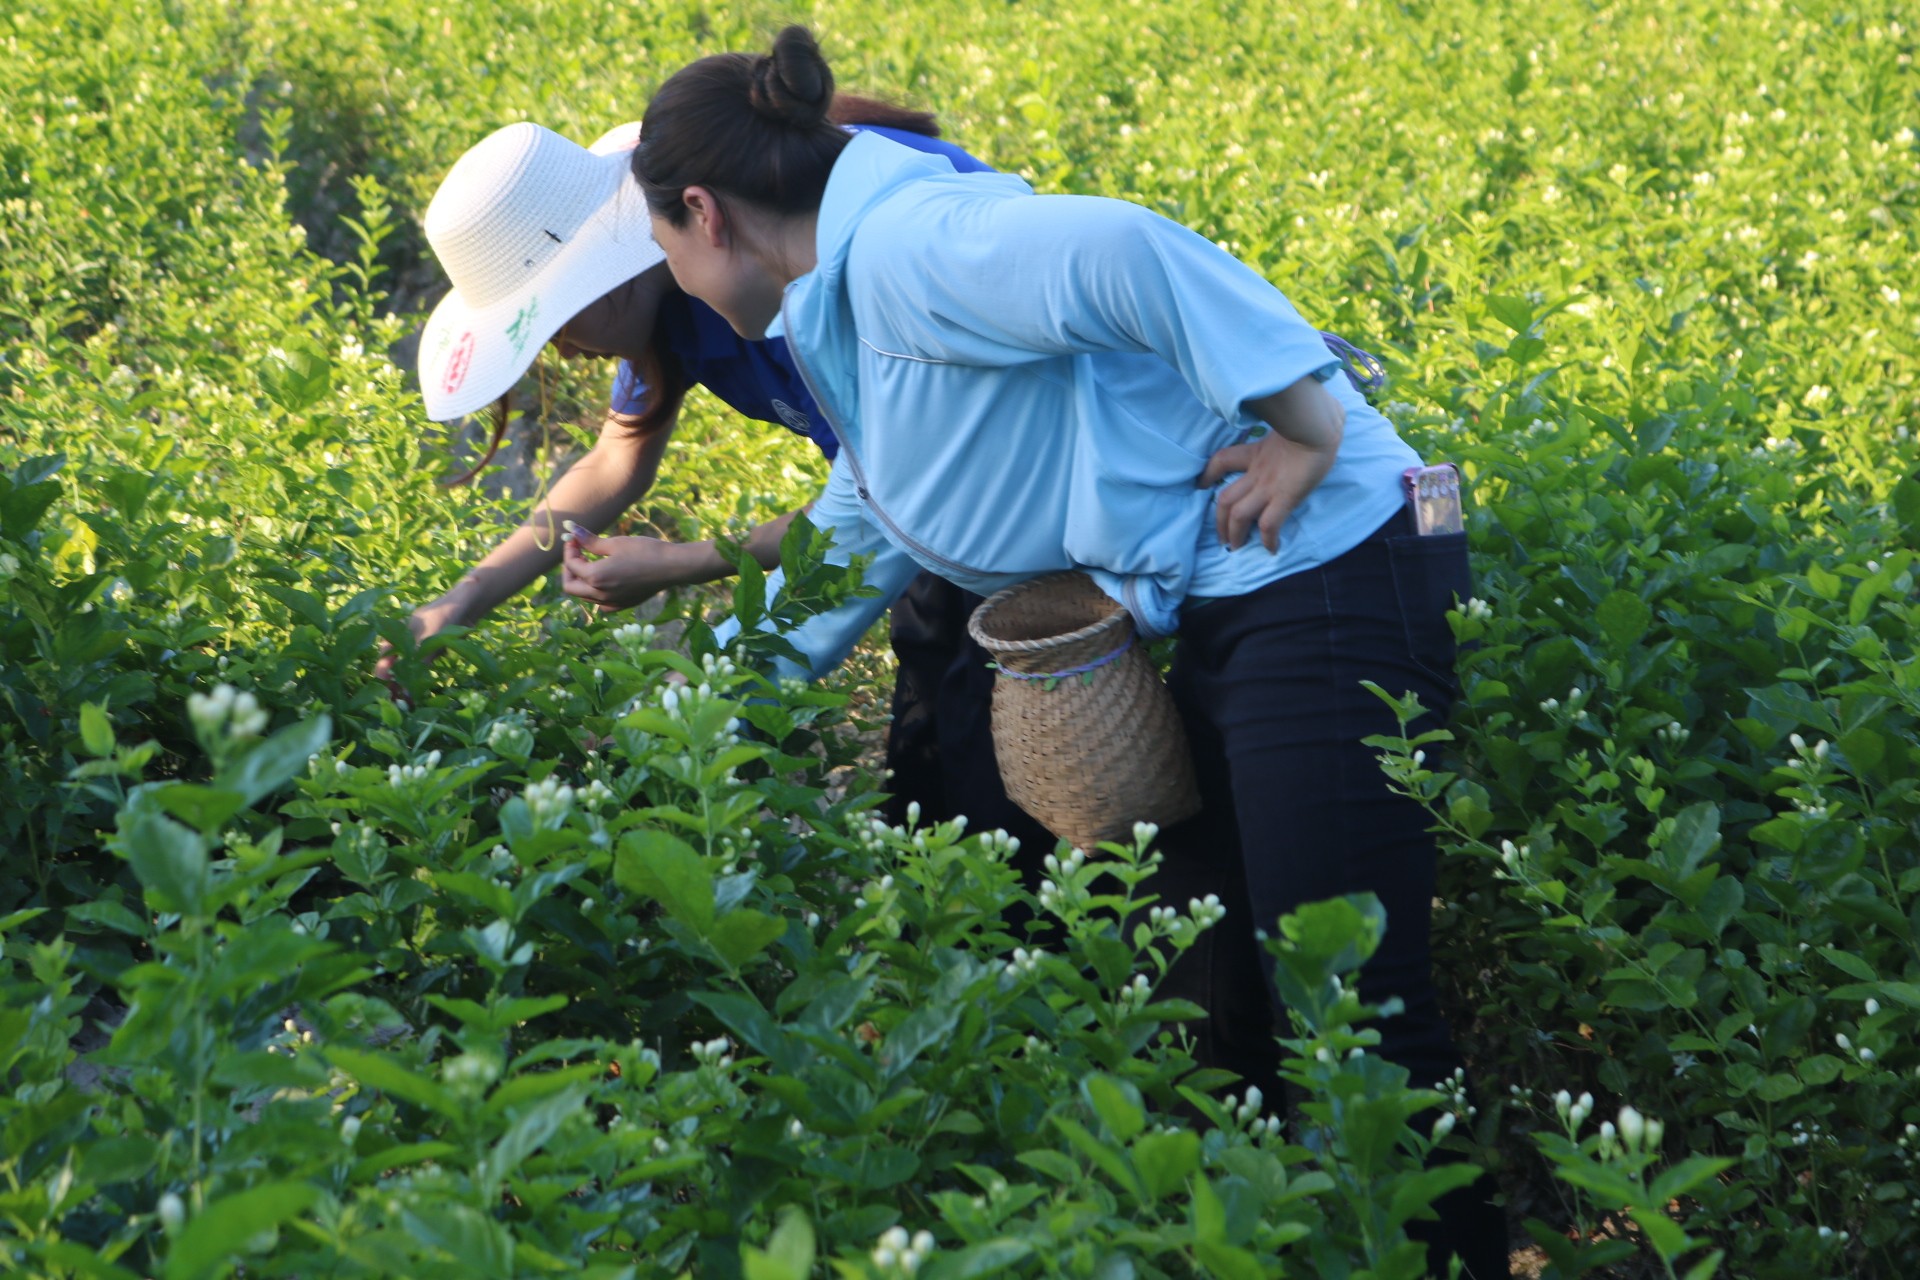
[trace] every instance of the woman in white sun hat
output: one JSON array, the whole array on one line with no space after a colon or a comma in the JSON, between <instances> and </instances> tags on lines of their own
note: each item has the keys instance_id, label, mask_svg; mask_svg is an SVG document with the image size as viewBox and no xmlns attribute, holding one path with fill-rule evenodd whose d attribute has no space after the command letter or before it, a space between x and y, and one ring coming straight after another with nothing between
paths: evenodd
<instances>
[{"instance_id":1,"label":"woman in white sun hat","mask_svg":"<svg viewBox=\"0 0 1920 1280\"><path fill-rule=\"evenodd\" d=\"M563 358L606 357L619 362L609 410L595 446L560 477L526 521L440 598L418 607L408 624L420 641L451 625L469 626L561 563L565 591L603 609L631 608L665 588L719 579L735 571L711 542L673 543L652 538L596 536L647 493L656 476L686 390L699 383L748 418L777 424L807 438L831 461L839 446L779 339L744 341L713 310L677 289L651 236L646 204L629 173L638 125L617 127L586 148L534 123L500 128L462 156L439 187L424 218L428 241L454 284L426 325L419 350L420 387L429 417L448 421L495 405L494 450L506 423L504 398L548 345ZM976 599L896 555L874 566L868 578L893 598L892 634L899 665L887 760L894 773L894 821L915 801L929 821L966 813L976 829L1001 827L1018 836L1034 860L1053 848L1054 837L1006 798L992 753L988 716L992 671L964 628ZM833 119L851 132L872 131L968 171L989 167L939 137L933 116L842 93L835 98ZM746 546L771 570L789 515L754 529ZM390 678L395 658L388 656L378 672Z\"/></svg>"}]
</instances>

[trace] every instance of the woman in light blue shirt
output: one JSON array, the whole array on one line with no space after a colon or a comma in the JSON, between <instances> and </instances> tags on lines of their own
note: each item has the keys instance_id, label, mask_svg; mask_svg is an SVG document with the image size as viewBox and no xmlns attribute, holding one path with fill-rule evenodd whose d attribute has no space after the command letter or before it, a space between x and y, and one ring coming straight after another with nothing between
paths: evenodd
<instances>
[{"instance_id":1,"label":"woman in light blue shirt","mask_svg":"<svg viewBox=\"0 0 1920 1280\"><path fill-rule=\"evenodd\" d=\"M1365 999L1400 998L1407 1011L1381 1022L1382 1051L1428 1086L1461 1065L1433 990L1427 929L1436 851L1420 806L1391 794L1365 737L1396 727L1362 680L1413 693L1442 715L1455 694L1447 607L1470 591L1463 535L1416 536L1406 513L1401 475L1420 460L1347 381L1318 333L1272 285L1207 240L1135 204L1091 197L1039 196L1009 174L969 174L871 135L849 139L824 119L833 79L810 34L787 29L768 56L714 55L677 72L650 103L633 164L675 279L750 339L780 333L841 446L813 522L834 532L837 554L871 553L883 599L920 568L982 593L1052 570L1083 569L1151 635L1179 634L1171 685L1192 742L1205 801L1203 815L1164 834L1168 856L1152 888L1169 902L1216 893L1229 913L1168 981L1208 1009L1202 1056L1259 1080L1271 1077L1277 1004L1255 936L1304 901L1373 891L1389 910L1387 939L1361 976ZM1435 1261L1456 1253L1479 1280L1507 1275L1504 1223L1477 1190L1445 1202ZM791 636L816 675L839 661L877 605L858 601Z\"/></svg>"}]
</instances>

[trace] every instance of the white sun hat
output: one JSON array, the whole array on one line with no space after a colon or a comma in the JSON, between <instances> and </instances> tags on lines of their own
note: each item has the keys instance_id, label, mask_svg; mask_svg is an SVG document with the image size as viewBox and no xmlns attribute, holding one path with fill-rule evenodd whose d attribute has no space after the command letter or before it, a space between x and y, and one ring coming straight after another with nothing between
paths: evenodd
<instances>
[{"instance_id":1,"label":"white sun hat","mask_svg":"<svg viewBox=\"0 0 1920 1280\"><path fill-rule=\"evenodd\" d=\"M433 311L422 334L417 365L427 416L440 422L469 414L503 395L529 367L542 346L580 311L614 288L665 259L652 236L644 197L629 171L631 153L639 138L638 122L612 129L587 149L539 125L523 122L501 128L463 154L443 180L425 214L426 237L454 286Z\"/></svg>"}]
</instances>

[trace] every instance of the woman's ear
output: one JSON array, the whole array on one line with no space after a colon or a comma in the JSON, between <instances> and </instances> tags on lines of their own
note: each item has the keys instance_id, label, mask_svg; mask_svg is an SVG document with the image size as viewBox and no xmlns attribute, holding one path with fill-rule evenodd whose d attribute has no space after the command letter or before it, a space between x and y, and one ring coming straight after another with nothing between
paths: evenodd
<instances>
[{"instance_id":1,"label":"woman's ear","mask_svg":"<svg viewBox=\"0 0 1920 1280\"><path fill-rule=\"evenodd\" d=\"M681 198L690 215L691 226L702 242L713 248L724 248L728 246L731 230L725 209L713 191L702 186L689 186L682 191Z\"/></svg>"}]
</instances>

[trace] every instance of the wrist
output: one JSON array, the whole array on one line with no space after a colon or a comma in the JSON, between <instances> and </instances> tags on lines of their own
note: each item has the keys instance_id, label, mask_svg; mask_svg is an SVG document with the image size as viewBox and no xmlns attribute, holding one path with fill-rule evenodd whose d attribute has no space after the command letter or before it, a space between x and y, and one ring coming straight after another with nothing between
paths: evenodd
<instances>
[{"instance_id":1,"label":"wrist","mask_svg":"<svg viewBox=\"0 0 1920 1280\"><path fill-rule=\"evenodd\" d=\"M441 614L446 623L461 626L471 626L478 616L486 612L486 605L483 599L479 582L472 575L462 579L436 600L423 607L421 611Z\"/></svg>"},{"instance_id":2,"label":"wrist","mask_svg":"<svg viewBox=\"0 0 1920 1280\"><path fill-rule=\"evenodd\" d=\"M715 581L734 575L738 570L721 552L714 540L702 540L697 542L666 544L674 549L672 559L680 585L693 585Z\"/></svg>"}]
</instances>

